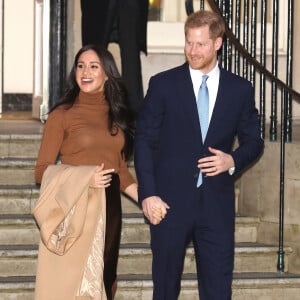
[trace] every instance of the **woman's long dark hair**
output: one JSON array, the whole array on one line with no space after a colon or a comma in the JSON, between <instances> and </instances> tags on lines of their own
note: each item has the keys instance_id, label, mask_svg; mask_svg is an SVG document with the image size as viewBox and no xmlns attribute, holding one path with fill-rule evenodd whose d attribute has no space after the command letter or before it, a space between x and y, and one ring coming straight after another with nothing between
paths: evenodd
<instances>
[{"instance_id":1,"label":"woman's long dark hair","mask_svg":"<svg viewBox=\"0 0 300 300\"><path fill-rule=\"evenodd\" d=\"M58 102L50 111L50 112L59 106L65 104L71 107L75 101L80 91L79 87L76 80L76 71L78 60L82 53L91 50L96 53L100 61L102 67L108 79L105 81L104 88L105 97L109 105L109 121L108 128L111 134L112 135L116 135L118 126L124 132L125 142L122 152L126 160L130 160L133 150L134 122L133 112L130 111L127 98L127 91L112 55L107 49L94 45L86 45L79 50L75 57L74 62L67 81L65 92Z\"/></svg>"}]
</instances>

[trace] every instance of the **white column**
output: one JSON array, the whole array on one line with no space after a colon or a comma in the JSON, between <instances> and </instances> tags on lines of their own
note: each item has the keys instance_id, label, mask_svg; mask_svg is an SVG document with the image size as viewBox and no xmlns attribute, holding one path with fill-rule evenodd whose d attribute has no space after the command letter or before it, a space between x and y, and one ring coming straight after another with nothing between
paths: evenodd
<instances>
[{"instance_id":1,"label":"white column","mask_svg":"<svg viewBox=\"0 0 300 300\"><path fill-rule=\"evenodd\" d=\"M35 0L35 22L34 31L35 29L34 38L34 78L32 106L32 116L40 119L43 123L46 118L45 114L48 112L49 106L49 89L48 85L49 79L49 43L50 9L50 0Z\"/></svg>"}]
</instances>

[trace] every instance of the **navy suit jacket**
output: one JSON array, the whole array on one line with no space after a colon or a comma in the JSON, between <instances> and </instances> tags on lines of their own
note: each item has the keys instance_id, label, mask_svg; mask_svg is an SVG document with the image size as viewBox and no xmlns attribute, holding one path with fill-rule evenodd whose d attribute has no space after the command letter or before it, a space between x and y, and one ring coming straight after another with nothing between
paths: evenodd
<instances>
[{"instance_id":1,"label":"navy suit jacket","mask_svg":"<svg viewBox=\"0 0 300 300\"><path fill-rule=\"evenodd\" d=\"M196 184L199 172L197 162L200 157L211 155L208 151L209 146L231 154L234 160L237 173L244 169L259 156L263 148L263 141L260 136L258 116L255 104L252 86L250 82L221 68L219 86L215 105L204 144L202 143L200 127L195 97L188 64L186 63L178 67L158 74L150 78L149 87L138 117L135 139L135 165L139 189L139 202L150 196L159 196L171 207L163 223L175 226L182 222L188 221L198 194ZM211 207L208 211L209 216L217 220L219 226L227 226L230 231L234 225L234 179L227 171L216 176L210 177L204 177L202 186L204 198L208 199ZM240 145L233 152L232 148L237 136Z\"/></svg>"}]
</instances>

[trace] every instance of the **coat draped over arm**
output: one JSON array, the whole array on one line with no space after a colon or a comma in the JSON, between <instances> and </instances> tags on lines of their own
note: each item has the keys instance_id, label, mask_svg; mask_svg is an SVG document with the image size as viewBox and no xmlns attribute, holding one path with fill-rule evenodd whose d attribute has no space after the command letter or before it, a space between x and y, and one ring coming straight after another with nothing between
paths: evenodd
<instances>
[{"instance_id":1,"label":"coat draped over arm","mask_svg":"<svg viewBox=\"0 0 300 300\"><path fill-rule=\"evenodd\" d=\"M68 299L73 300L102 300L106 299L103 281L103 269L104 265L103 258L105 235L106 210L105 188L98 189L89 187L89 182L95 171L96 166L73 166L61 164L49 166L43 176L40 192L40 196L33 211L34 216L40 230L40 237L35 294L35 300L63 300Z\"/></svg>"}]
</instances>

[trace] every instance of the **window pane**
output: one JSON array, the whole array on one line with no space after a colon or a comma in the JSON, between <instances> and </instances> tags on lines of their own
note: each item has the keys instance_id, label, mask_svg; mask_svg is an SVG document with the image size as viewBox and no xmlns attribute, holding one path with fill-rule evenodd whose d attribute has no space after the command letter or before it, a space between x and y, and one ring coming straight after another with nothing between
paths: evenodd
<instances>
[{"instance_id":1,"label":"window pane","mask_svg":"<svg viewBox=\"0 0 300 300\"><path fill-rule=\"evenodd\" d=\"M163 0L149 0L149 7L148 20L151 21L160 21L161 19L161 4Z\"/></svg>"}]
</instances>

